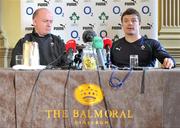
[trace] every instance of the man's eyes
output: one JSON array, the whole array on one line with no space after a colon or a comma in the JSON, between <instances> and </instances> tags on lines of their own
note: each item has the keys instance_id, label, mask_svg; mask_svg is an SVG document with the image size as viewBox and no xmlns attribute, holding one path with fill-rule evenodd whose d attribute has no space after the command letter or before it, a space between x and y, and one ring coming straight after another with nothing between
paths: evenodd
<instances>
[{"instance_id":1,"label":"man's eyes","mask_svg":"<svg viewBox=\"0 0 180 128\"><path fill-rule=\"evenodd\" d=\"M133 20L131 21L133 22L137 22L137 20L135 19Z\"/></svg>"},{"instance_id":2,"label":"man's eyes","mask_svg":"<svg viewBox=\"0 0 180 128\"><path fill-rule=\"evenodd\" d=\"M133 22L133 23L138 21L136 20L138 19L134 19L130 20L126 20L123 22Z\"/></svg>"},{"instance_id":3,"label":"man's eyes","mask_svg":"<svg viewBox=\"0 0 180 128\"><path fill-rule=\"evenodd\" d=\"M43 20L42 22L47 23L49 22L52 23L54 22L50 20Z\"/></svg>"}]
</instances>

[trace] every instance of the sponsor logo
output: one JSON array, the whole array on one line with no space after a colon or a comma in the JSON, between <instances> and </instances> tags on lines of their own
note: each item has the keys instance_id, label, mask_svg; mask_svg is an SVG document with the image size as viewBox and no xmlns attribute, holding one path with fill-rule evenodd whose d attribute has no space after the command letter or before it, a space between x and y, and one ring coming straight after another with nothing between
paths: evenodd
<instances>
[{"instance_id":1,"label":"sponsor logo","mask_svg":"<svg viewBox=\"0 0 180 128\"><path fill-rule=\"evenodd\" d=\"M103 99L103 94L100 87L94 84L83 84L79 86L75 89L74 94L74 96L77 101L83 105L87 105L89 106L94 105L100 103Z\"/></svg>"},{"instance_id":2,"label":"sponsor logo","mask_svg":"<svg viewBox=\"0 0 180 128\"><path fill-rule=\"evenodd\" d=\"M65 25L61 24L59 25L61 26L58 26L54 27L54 30L63 30L67 27L65 27L66 23Z\"/></svg>"},{"instance_id":3,"label":"sponsor logo","mask_svg":"<svg viewBox=\"0 0 180 128\"><path fill-rule=\"evenodd\" d=\"M81 17L77 15L76 12L73 12L71 16L69 17L72 22L73 20L73 23L76 23L80 18Z\"/></svg>"},{"instance_id":4,"label":"sponsor logo","mask_svg":"<svg viewBox=\"0 0 180 128\"><path fill-rule=\"evenodd\" d=\"M116 26L112 26L112 30L121 30L122 28L121 24L120 23Z\"/></svg>"},{"instance_id":5,"label":"sponsor logo","mask_svg":"<svg viewBox=\"0 0 180 128\"><path fill-rule=\"evenodd\" d=\"M77 30L72 30L71 33L71 38L75 39L80 40L79 33Z\"/></svg>"},{"instance_id":6,"label":"sponsor logo","mask_svg":"<svg viewBox=\"0 0 180 128\"><path fill-rule=\"evenodd\" d=\"M34 11L32 7L27 7L26 9L26 13L27 15L31 15L35 12Z\"/></svg>"},{"instance_id":7,"label":"sponsor logo","mask_svg":"<svg viewBox=\"0 0 180 128\"><path fill-rule=\"evenodd\" d=\"M45 3L50 4L50 0L44 0Z\"/></svg>"},{"instance_id":8,"label":"sponsor logo","mask_svg":"<svg viewBox=\"0 0 180 128\"><path fill-rule=\"evenodd\" d=\"M38 3L37 6L43 7L44 6L48 6L50 4L50 0L44 0L44 3Z\"/></svg>"},{"instance_id":9,"label":"sponsor logo","mask_svg":"<svg viewBox=\"0 0 180 128\"><path fill-rule=\"evenodd\" d=\"M48 6L48 3L37 3L37 6L43 7L44 6Z\"/></svg>"},{"instance_id":10,"label":"sponsor logo","mask_svg":"<svg viewBox=\"0 0 180 128\"><path fill-rule=\"evenodd\" d=\"M106 0L102 0L102 2L96 2L96 6L106 6L107 2Z\"/></svg>"},{"instance_id":11,"label":"sponsor logo","mask_svg":"<svg viewBox=\"0 0 180 128\"><path fill-rule=\"evenodd\" d=\"M150 14L148 15L151 16L151 14L150 7L148 6L143 6L142 9L142 13L146 15Z\"/></svg>"},{"instance_id":12,"label":"sponsor logo","mask_svg":"<svg viewBox=\"0 0 180 128\"><path fill-rule=\"evenodd\" d=\"M58 6L54 8L56 9L54 10L56 15L62 15L60 16L64 17L64 13L62 7Z\"/></svg>"},{"instance_id":13,"label":"sponsor logo","mask_svg":"<svg viewBox=\"0 0 180 128\"><path fill-rule=\"evenodd\" d=\"M85 26L81 27L84 29L82 30L87 30L91 29L91 31L94 27L94 25L93 24L89 24L89 26Z\"/></svg>"},{"instance_id":14,"label":"sponsor logo","mask_svg":"<svg viewBox=\"0 0 180 128\"><path fill-rule=\"evenodd\" d=\"M152 24L148 23L146 24L148 25L142 26L141 27L142 30L147 30L152 28L154 26Z\"/></svg>"},{"instance_id":15,"label":"sponsor logo","mask_svg":"<svg viewBox=\"0 0 180 128\"><path fill-rule=\"evenodd\" d=\"M34 27L25 27L25 31L32 31Z\"/></svg>"},{"instance_id":16,"label":"sponsor logo","mask_svg":"<svg viewBox=\"0 0 180 128\"><path fill-rule=\"evenodd\" d=\"M79 1L80 0L73 0L73 2L71 2L67 3L67 6L77 6Z\"/></svg>"},{"instance_id":17,"label":"sponsor logo","mask_svg":"<svg viewBox=\"0 0 180 128\"><path fill-rule=\"evenodd\" d=\"M100 33L100 37L102 38L107 37L108 34L106 30L101 30Z\"/></svg>"},{"instance_id":18,"label":"sponsor logo","mask_svg":"<svg viewBox=\"0 0 180 128\"><path fill-rule=\"evenodd\" d=\"M98 17L103 23L104 24L107 19L108 21L109 16L107 16L105 12L102 12L100 16Z\"/></svg>"},{"instance_id":19,"label":"sponsor logo","mask_svg":"<svg viewBox=\"0 0 180 128\"><path fill-rule=\"evenodd\" d=\"M121 14L121 8L118 6L114 6L113 9L113 13L116 14Z\"/></svg>"},{"instance_id":20,"label":"sponsor logo","mask_svg":"<svg viewBox=\"0 0 180 128\"><path fill-rule=\"evenodd\" d=\"M131 0L131 2L125 2L125 4L124 2L125 6L134 6L136 4L136 0Z\"/></svg>"},{"instance_id":21,"label":"sponsor logo","mask_svg":"<svg viewBox=\"0 0 180 128\"><path fill-rule=\"evenodd\" d=\"M84 14L93 16L92 8L89 6L85 6L84 9Z\"/></svg>"}]
</instances>

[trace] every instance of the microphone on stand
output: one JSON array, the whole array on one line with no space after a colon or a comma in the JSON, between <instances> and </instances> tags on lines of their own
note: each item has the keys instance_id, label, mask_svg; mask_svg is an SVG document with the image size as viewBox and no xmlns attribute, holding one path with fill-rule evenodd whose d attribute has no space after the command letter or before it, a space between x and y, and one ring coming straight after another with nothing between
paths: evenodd
<instances>
[{"instance_id":1,"label":"microphone on stand","mask_svg":"<svg viewBox=\"0 0 180 128\"><path fill-rule=\"evenodd\" d=\"M106 49L106 67L109 68L110 68L110 63L111 65L110 58L110 50L112 46L112 40L109 38L105 37L103 40L104 46L105 51Z\"/></svg>"},{"instance_id":2,"label":"microphone on stand","mask_svg":"<svg viewBox=\"0 0 180 128\"><path fill-rule=\"evenodd\" d=\"M74 61L73 54L74 53L76 52L76 41L73 39L69 40L68 40L65 45L65 47L67 55L67 59L69 66L69 68L72 67L73 61Z\"/></svg>"},{"instance_id":3,"label":"microphone on stand","mask_svg":"<svg viewBox=\"0 0 180 128\"><path fill-rule=\"evenodd\" d=\"M98 64L100 68L101 67L104 71L106 69L105 62L105 60L103 52L103 45L104 47L103 41L101 37L96 36L93 38L93 42L92 47L96 49L97 56L98 60Z\"/></svg>"},{"instance_id":4,"label":"microphone on stand","mask_svg":"<svg viewBox=\"0 0 180 128\"><path fill-rule=\"evenodd\" d=\"M84 43L91 42L92 42L93 38L97 35L96 34L93 30L87 30L83 32L82 38Z\"/></svg>"},{"instance_id":5,"label":"microphone on stand","mask_svg":"<svg viewBox=\"0 0 180 128\"><path fill-rule=\"evenodd\" d=\"M83 48L82 53L82 68L86 70L88 69L89 70L93 70L97 69L96 56L93 50L92 46L92 42L93 38L97 35L96 34L93 30L86 30L85 32L84 30L82 37L84 44L85 47Z\"/></svg>"}]
</instances>

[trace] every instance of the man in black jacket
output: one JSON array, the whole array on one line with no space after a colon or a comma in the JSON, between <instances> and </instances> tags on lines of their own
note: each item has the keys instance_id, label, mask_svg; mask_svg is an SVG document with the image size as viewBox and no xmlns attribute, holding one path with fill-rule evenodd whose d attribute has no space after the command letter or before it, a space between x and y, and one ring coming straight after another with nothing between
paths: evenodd
<instances>
[{"instance_id":1,"label":"man in black jacket","mask_svg":"<svg viewBox=\"0 0 180 128\"><path fill-rule=\"evenodd\" d=\"M144 37L143 38L140 34L139 28L140 30L141 18L139 12L132 8L128 8L122 15L121 17L122 27L124 31L125 36L122 38L114 42L113 41L113 45L111 49L111 63L119 67L129 67L130 57L130 55L138 55L139 66L144 67L154 67L156 59L158 59L164 68L170 68L175 67L175 61L166 51L157 40L152 39L148 39Z\"/></svg>"},{"instance_id":2,"label":"man in black jacket","mask_svg":"<svg viewBox=\"0 0 180 128\"><path fill-rule=\"evenodd\" d=\"M22 55L23 53L23 44L27 41L37 42L39 47L39 53L40 61L40 65L49 65L56 66L60 67L66 65L66 61L65 46L64 42L58 37L50 33L52 26L53 20L53 16L51 12L46 8L38 8L34 13L32 18L33 20L33 24L34 28L32 32L32 33L27 34L22 38L18 41L15 47L12 52L12 56L10 66L13 67L11 66L15 65L15 56L18 55Z\"/></svg>"}]
</instances>

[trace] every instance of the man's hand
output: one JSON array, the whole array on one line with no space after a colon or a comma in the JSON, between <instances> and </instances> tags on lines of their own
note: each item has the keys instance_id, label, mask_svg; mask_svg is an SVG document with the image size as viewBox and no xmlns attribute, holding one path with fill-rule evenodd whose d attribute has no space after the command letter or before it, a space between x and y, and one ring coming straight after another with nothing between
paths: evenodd
<instances>
[{"instance_id":1,"label":"man's hand","mask_svg":"<svg viewBox=\"0 0 180 128\"><path fill-rule=\"evenodd\" d=\"M174 64L172 59L170 58L165 58L163 62L163 68L171 69L173 66L174 68Z\"/></svg>"}]
</instances>

